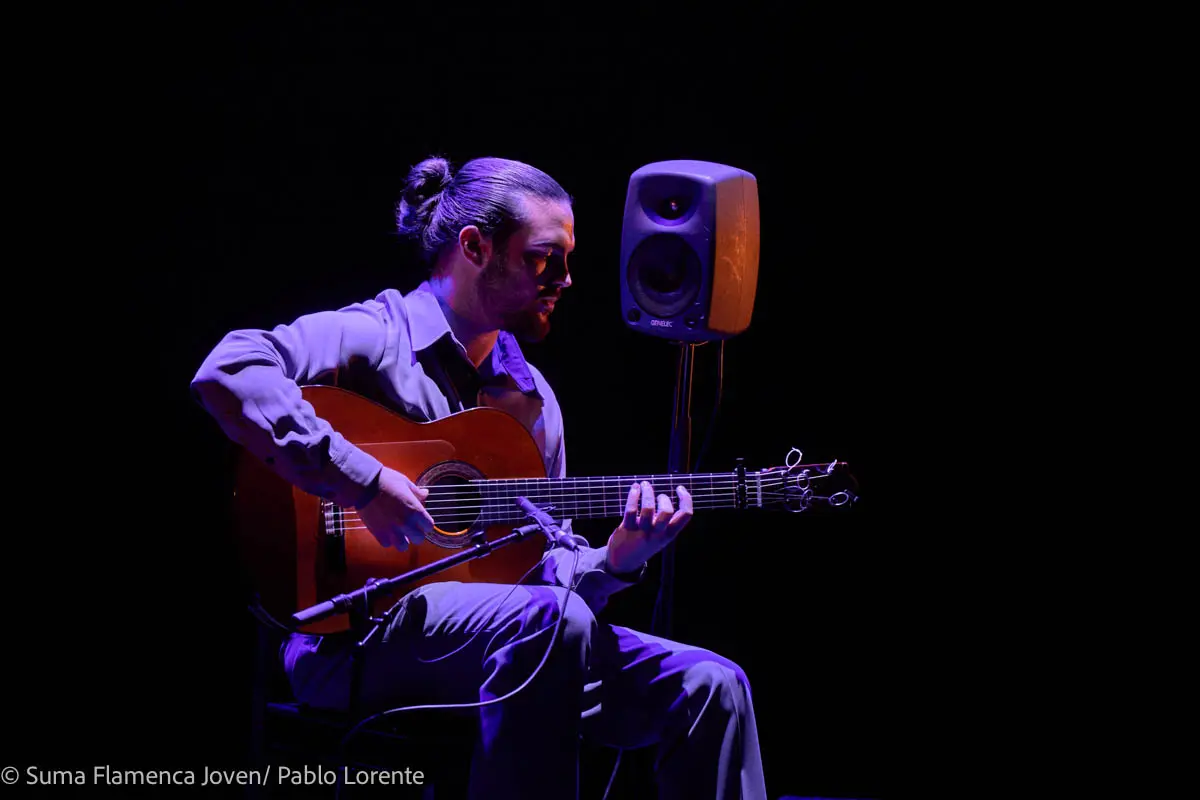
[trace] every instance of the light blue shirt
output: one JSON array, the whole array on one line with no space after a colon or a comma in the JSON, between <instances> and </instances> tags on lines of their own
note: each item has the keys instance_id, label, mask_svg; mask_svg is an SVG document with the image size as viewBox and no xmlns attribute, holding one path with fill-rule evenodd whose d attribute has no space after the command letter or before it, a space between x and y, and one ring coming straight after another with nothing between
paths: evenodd
<instances>
[{"instance_id":1,"label":"light blue shirt","mask_svg":"<svg viewBox=\"0 0 1200 800\"><path fill-rule=\"evenodd\" d=\"M556 397L540 371L526 361L513 335L502 331L492 351L476 371L452 331L428 281L405 296L390 288L375 298L336 310L312 313L270 330L246 329L229 332L208 355L190 384L195 398L212 415L226 435L272 467L282 477L307 492L347 507L361 506L371 498L374 480L383 467L380 461L344 438L301 397L302 385L336 383L422 423L457 412L425 367L435 355L444 365L456 350L463 367L478 375L479 391L474 403L504 410L524 425L538 445L549 477L566 477L565 442L562 417ZM581 546L578 568L571 574L572 554L557 547L539 580L567 585L570 580L595 612L600 610L609 594L629 585L604 570L606 548L590 548L582 537L574 537Z\"/></svg>"}]
</instances>

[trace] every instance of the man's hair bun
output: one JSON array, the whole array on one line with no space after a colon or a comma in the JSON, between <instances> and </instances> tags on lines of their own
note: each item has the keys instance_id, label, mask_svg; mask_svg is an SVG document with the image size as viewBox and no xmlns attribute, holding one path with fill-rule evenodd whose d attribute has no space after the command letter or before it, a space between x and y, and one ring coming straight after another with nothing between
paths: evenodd
<instances>
[{"instance_id":1,"label":"man's hair bun","mask_svg":"<svg viewBox=\"0 0 1200 800\"><path fill-rule=\"evenodd\" d=\"M407 177L397 210L397 223L400 234L420 238L429 225L442 193L453 179L450 163L445 158L431 157L414 166Z\"/></svg>"}]
</instances>

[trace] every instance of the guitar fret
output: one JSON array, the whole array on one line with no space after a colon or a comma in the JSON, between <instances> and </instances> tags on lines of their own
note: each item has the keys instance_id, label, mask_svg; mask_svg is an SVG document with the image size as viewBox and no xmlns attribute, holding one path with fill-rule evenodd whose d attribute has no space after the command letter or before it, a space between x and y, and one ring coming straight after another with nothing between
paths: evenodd
<instances>
[{"instance_id":1,"label":"guitar fret","mask_svg":"<svg viewBox=\"0 0 1200 800\"><path fill-rule=\"evenodd\" d=\"M707 508L728 508L736 505L734 478L733 473L695 473L645 474L585 477L483 479L474 482L482 509L480 519L486 526L522 520L524 516L515 503L516 497L523 496L538 506L552 505L551 515L559 520L573 518L622 517L629 487L635 483L650 482L657 494L667 494L674 506L679 506L675 486L683 486L691 496L696 507ZM751 503L761 507L763 487L760 475L752 486L747 480Z\"/></svg>"}]
</instances>

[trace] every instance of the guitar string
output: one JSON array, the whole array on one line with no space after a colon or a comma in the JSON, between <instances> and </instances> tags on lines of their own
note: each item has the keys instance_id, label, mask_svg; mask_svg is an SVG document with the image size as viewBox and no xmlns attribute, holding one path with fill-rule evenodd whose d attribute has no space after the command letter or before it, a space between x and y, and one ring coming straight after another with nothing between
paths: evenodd
<instances>
[{"instance_id":1,"label":"guitar string","mask_svg":"<svg viewBox=\"0 0 1200 800\"><path fill-rule=\"evenodd\" d=\"M507 509L514 508L515 504L503 499L479 496L473 499L468 498L448 503L437 504L423 503L427 511L450 512L469 509ZM597 507L614 505L623 511L626 505L626 498L586 498L578 497L566 498L562 497L554 498L547 494L530 493L526 498L535 502L544 501L560 507ZM706 492L697 497L693 497L693 504L706 499L729 498L736 498L738 493L735 489L716 492ZM764 490L769 494L776 494L778 490ZM347 509L342 509L342 513L354 513ZM747 494L753 493L748 489Z\"/></svg>"},{"instance_id":2,"label":"guitar string","mask_svg":"<svg viewBox=\"0 0 1200 800\"><path fill-rule=\"evenodd\" d=\"M427 510L450 511L460 508L487 506L494 507L510 505L509 500L516 500L506 494L498 496L494 493L473 492L451 498L427 499L422 503ZM529 500L556 502L566 505L585 505L610 504L615 501L622 506L628 501L626 495L601 497L593 497L590 493L537 490L523 493ZM742 489L734 484L727 487L695 487L689 491L694 501L700 498L734 496ZM764 495L786 493L790 490L781 483L763 486L761 490ZM758 492L758 487L748 484L744 490L749 494Z\"/></svg>"},{"instance_id":3,"label":"guitar string","mask_svg":"<svg viewBox=\"0 0 1200 800\"><path fill-rule=\"evenodd\" d=\"M485 516L493 519L517 521L524 518L519 510L511 509L505 504L497 506L486 506L468 507L449 513L441 513L433 515L440 522L449 523L472 520ZM589 515L599 512L599 516L624 516L623 510L606 514L598 504L592 507L570 506L574 516ZM736 506L736 500L732 498L724 502L716 502L694 503L692 508L698 510L724 508L732 508ZM361 515L350 511L341 511L342 518L349 521L361 520Z\"/></svg>"},{"instance_id":4,"label":"guitar string","mask_svg":"<svg viewBox=\"0 0 1200 800\"><path fill-rule=\"evenodd\" d=\"M425 500L423 504L426 508L448 509L465 505L477 505L481 503L512 505L518 495L499 495L490 493L474 493L452 498L442 498L435 500ZM597 497L594 493L554 492L539 490L518 493L532 500L538 499L547 501L576 502L612 502L614 496L623 507L627 501L627 493ZM737 487L705 489L698 491L688 491L694 500L701 496L734 495L739 491ZM754 487L746 487L748 492L755 491Z\"/></svg>"},{"instance_id":5,"label":"guitar string","mask_svg":"<svg viewBox=\"0 0 1200 800\"><path fill-rule=\"evenodd\" d=\"M440 519L438 525L469 525L477 520L477 515L462 520ZM337 529L341 532L368 530L366 525L343 525ZM724 509L735 507L726 503L707 506L696 506L697 509L703 510ZM819 496L812 496L809 500L818 501L823 501L831 498ZM505 520L486 522L487 526L505 524ZM356 517L349 520L353 522L362 522L361 518Z\"/></svg>"},{"instance_id":6,"label":"guitar string","mask_svg":"<svg viewBox=\"0 0 1200 800\"><path fill-rule=\"evenodd\" d=\"M473 514L503 510L511 510L511 505L502 499L471 492L466 498L445 499L438 501L426 501L423 505L427 510L441 514L451 514L457 511L469 511ZM594 511L599 507L602 511L610 505L615 505L622 510L627 500L623 497L586 497L578 496L555 498L552 493L530 492L529 497L535 500L546 500L553 504L556 500L564 507ZM693 502L693 507L710 508L736 501L738 487L699 491ZM789 490L781 484L762 487L762 494L772 498L788 496ZM326 513L341 513L346 516L358 516L354 511L330 506ZM757 493L756 488L747 486L747 493ZM704 503L718 502L716 506Z\"/></svg>"},{"instance_id":7,"label":"guitar string","mask_svg":"<svg viewBox=\"0 0 1200 800\"><path fill-rule=\"evenodd\" d=\"M438 515L437 525L459 525L468 524L485 517L490 518L486 525L496 525L519 521L516 516L485 514L480 510L477 514L473 508L470 513L446 515ZM699 510L727 509L736 507L736 502L732 501L696 504L692 508ZM345 526L346 522L361 522L363 518L352 512L342 512L342 530L349 530L360 529ZM571 516L584 516L593 515L596 509L578 509L573 512ZM808 498L809 501L825 501L832 498L824 496L813 495ZM596 516L624 516L617 513L602 513Z\"/></svg>"},{"instance_id":8,"label":"guitar string","mask_svg":"<svg viewBox=\"0 0 1200 800\"><path fill-rule=\"evenodd\" d=\"M512 504L503 503L471 504L467 503L448 509L440 509L441 513L453 515L457 512L470 512L475 513L490 512L513 513L515 518L523 518L524 514ZM604 503L601 499L592 501L563 503L556 507L560 510L584 510L604 512L605 507L615 508L614 516L622 516L625 512L624 501ZM693 502L693 508L710 508L736 504L736 494L725 497L707 497ZM351 509L331 510L325 513L335 514L339 513L346 517L358 517L359 513ZM642 510L639 504L637 511Z\"/></svg>"},{"instance_id":9,"label":"guitar string","mask_svg":"<svg viewBox=\"0 0 1200 800\"><path fill-rule=\"evenodd\" d=\"M632 483L645 481L662 484L689 483L707 483L722 484L735 483L742 480L736 473L722 472L718 473L650 474L636 474L620 476L588 476L555 478L541 477L526 477L473 479L466 483L425 486L433 493L454 493L480 486L525 483L551 483L561 486L627 485ZM746 473L745 479L793 477L796 470L811 469L810 478L829 477L829 464L815 465L799 465L784 472L784 468Z\"/></svg>"},{"instance_id":10,"label":"guitar string","mask_svg":"<svg viewBox=\"0 0 1200 800\"><path fill-rule=\"evenodd\" d=\"M605 489L630 486L632 481L614 481L607 479L590 481L582 479L514 479L506 481L489 481L485 483L439 485L424 487L430 490L430 497L441 496L453 496L484 491L491 486L496 487L495 492L509 492L519 488L520 483L545 492L545 486L554 491L587 490L597 488ZM672 489L675 485L683 485L687 488L688 484L699 485L704 489L710 485L720 487L734 486L739 482L736 478L723 478L711 481L677 480L671 482Z\"/></svg>"},{"instance_id":11,"label":"guitar string","mask_svg":"<svg viewBox=\"0 0 1200 800\"><path fill-rule=\"evenodd\" d=\"M449 525L463 525L468 526L473 523L478 519L479 515L471 515L464 519L439 519L437 524L440 526ZM362 525L343 525L337 529L343 531L366 530L368 526ZM726 504L724 505L698 506L697 510L710 510L728 508L733 508L734 506ZM498 525L505 524L504 520L485 523L488 525ZM350 518L348 522L362 522L361 518ZM510 520L515 523L518 520Z\"/></svg>"},{"instance_id":12,"label":"guitar string","mask_svg":"<svg viewBox=\"0 0 1200 800\"><path fill-rule=\"evenodd\" d=\"M491 497L521 494L526 490L539 495L551 493L562 495L575 493L590 492L594 489L606 490L626 485L625 483L599 482L579 484L559 484L549 485L536 483L552 479L527 479L532 486L520 487L512 486L498 487L495 491L481 488L496 484L493 482L464 485L447 485L426 487L429 491L425 505L441 502L447 502L467 497ZM686 482L679 481L690 493L721 490L731 491L739 487L742 482L735 478L687 487ZM781 477L768 477L768 485L784 485L788 479ZM829 475L811 475L806 479L812 481L830 477ZM756 488L756 482L749 480L745 482L748 491ZM526 479L513 479L513 482Z\"/></svg>"},{"instance_id":13,"label":"guitar string","mask_svg":"<svg viewBox=\"0 0 1200 800\"><path fill-rule=\"evenodd\" d=\"M493 485L499 487L501 491L508 487L519 483L528 484L551 484L562 488L624 486L636 482L680 484L729 485L741 482L738 476L728 473L715 473L710 476L692 474L683 476L669 475L654 475L586 478L514 478L475 480L461 484L446 484L423 487L429 489L431 495L451 495L474 491L478 491L478 487ZM783 480L794 476L780 473L748 473L745 480L749 482L758 478ZM809 475L809 480L829 477L829 473L819 472Z\"/></svg>"},{"instance_id":14,"label":"guitar string","mask_svg":"<svg viewBox=\"0 0 1200 800\"><path fill-rule=\"evenodd\" d=\"M456 490L465 487L492 484L497 485L521 483L540 483L600 485L626 485L636 482L666 483L683 482L735 482L741 479L736 473L724 472L707 474L690 473L676 474L634 474L621 476L569 477L522 477L479 479L471 479L468 483L435 485L428 488L437 490L446 489ZM799 467L788 471L781 469L746 473L745 478L749 480L758 477L793 477ZM832 473L826 471L829 465L820 465L808 473L812 477L826 477Z\"/></svg>"},{"instance_id":15,"label":"guitar string","mask_svg":"<svg viewBox=\"0 0 1200 800\"><path fill-rule=\"evenodd\" d=\"M578 497L580 482L590 489L631 482L640 476L561 479L533 478L495 479L464 486L431 486L425 508L438 516L439 524L459 524L472 522L486 515L501 521L520 518L504 500L480 491L478 487L503 483L514 489L516 483L541 483L536 492L527 492L532 500L555 502L554 493L577 495L560 499L561 505L573 509L574 514L591 515L599 511L601 515L608 516L607 508L611 503L618 506L613 516L622 514L625 497L613 498ZM700 489L692 508L701 510L736 506L736 495L741 488L739 478L729 473L712 473L722 476L722 480L709 486L692 487L693 492ZM786 476L782 474L761 476L768 478L768 485L761 487L762 494L772 498L787 497ZM329 505L326 515L341 514L343 521L362 521L356 512ZM827 472L808 476L809 482L831 477ZM759 488L747 483L745 491L758 493ZM557 486L544 484L551 481L564 481ZM830 498L810 496L810 499L825 500ZM565 486L565 481L571 481L573 486Z\"/></svg>"},{"instance_id":16,"label":"guitar string","mask_svg":"<svg viewBox=\"0 0 1200 800\"><path fill-rule=\"evenodd\" d=\"M470 493L457 497L434 500L426 499L422 505L427 509L445 511L468 507L490 506L494 507L514 505L516 495L497 495L493 493ZM627 501L627 494L598 496L589 493L539 491L523 491L521 495L533 501L567 504L609 504L616 502L623 508ZM694 500L703 497L726 496L736 496L738 487L708 489L706 486L702 491L689 492ZM746 492L755 492L754 487L748 487Z\"/></svg>"}]
</instances>

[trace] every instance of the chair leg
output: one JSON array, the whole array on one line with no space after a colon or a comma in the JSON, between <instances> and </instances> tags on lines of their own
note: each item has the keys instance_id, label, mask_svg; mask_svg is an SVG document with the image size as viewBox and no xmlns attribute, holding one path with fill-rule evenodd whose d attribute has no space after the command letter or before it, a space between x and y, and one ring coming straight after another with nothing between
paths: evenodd
<instances>
[{"instance_id":1,"label":"chair leg","mask_svg":"<svg viewBox=\"0 0 1200 800\"><path fill-rule=\"evenodd\" d=\"M253 683L251 694L250 735L250 756L252 769L262 771L266 765L266 717L270 680L271 653L273 638L263 625L256 623L256 641ZM269 791L266 786L250 785L247 789L246 800L261 800L269 795Z\"/></svg>"}]
</instances>

